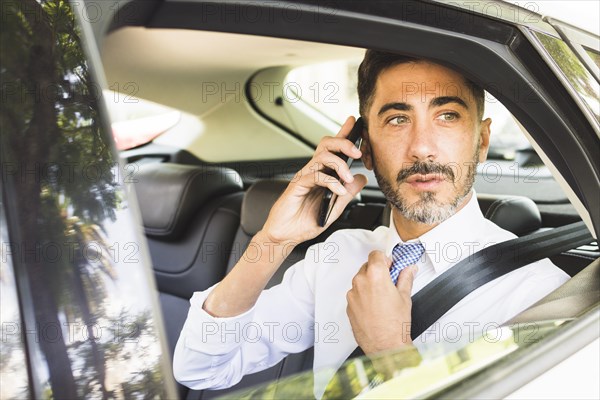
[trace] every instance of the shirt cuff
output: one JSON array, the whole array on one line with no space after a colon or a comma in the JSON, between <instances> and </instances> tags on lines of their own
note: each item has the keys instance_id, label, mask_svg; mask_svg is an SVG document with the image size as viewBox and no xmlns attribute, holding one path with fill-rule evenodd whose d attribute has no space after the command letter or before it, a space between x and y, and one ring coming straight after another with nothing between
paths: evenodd
<instances>
[{"instance_id":1,"label":"shirt cuff","mask_svg":"<svg viewBox=\"0 0 600 400\"><path fill-rule=\"evenodd\" d=\"M254 306L242 314L232 317L213 317L203 309L203 304L215 285L207 290L195 293L190 300L191 305L185 325L184 329L185 333L185 346L190 349L195 351L214 356L227 354L242 345L243 333L247 326L252 323L255 308Z\"/></svg>"}]
</instances>

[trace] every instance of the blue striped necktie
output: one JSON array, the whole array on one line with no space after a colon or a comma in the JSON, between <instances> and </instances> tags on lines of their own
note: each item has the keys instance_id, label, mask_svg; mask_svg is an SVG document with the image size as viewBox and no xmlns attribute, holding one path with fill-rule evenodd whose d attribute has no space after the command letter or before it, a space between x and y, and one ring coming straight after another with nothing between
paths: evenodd
<instances>
[{"instance_id":1,"label":"blue striped necktie","mask_svg":"<svg viewBox=\"0 0 600 400\"><path fill-rule=\"evenodd\" d=\"M405 268L416 263L422 256L425 250L423 245L420 242L418 243L397 244L392 251L392 265L390 269L390 276L395 286L397 282L400 272Z\"/></svg>"}]
</instances>

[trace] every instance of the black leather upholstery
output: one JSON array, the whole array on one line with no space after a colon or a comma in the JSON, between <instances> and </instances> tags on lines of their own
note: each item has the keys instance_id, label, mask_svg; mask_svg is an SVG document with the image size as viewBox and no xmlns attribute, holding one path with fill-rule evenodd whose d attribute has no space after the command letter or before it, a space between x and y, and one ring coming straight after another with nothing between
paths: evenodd
<instances>
[{"instance_id":1,"label":"black leather upholstery","mask_svg":"<svg viewBox=\"0 0 600 400\"><path fill-rule=\"evenodd\" d=\"M290 182L282 180L263 180L255 183L246 191L242 205L240 226L236 233L227 268L227 273L233 268L247 247L251 239L263 226L273 205ZM302 243L295 247L268 283L267 288L271 287L281 282L283 275L288 268L305 257L305 253L311 244L325 240L334 230L353 227L354 228L372 229L379 225L383 205L379 204L362 205L357 203L360 197L358 195L350 204L345 212L330 228L313 240ZM291 374L311 369L313 361L313 349L311 348L303 352L290 355L276 365L266 370L246 376L236 385L230 389L214 391L203 391L202 400L219 396L271 380L287 376Z\"/></svg>"},{"instance_id":2,"label":"black leather upholstery","mask_svg":"<svg viewBox=\"0 0 600 400\"><path fill-rule=\"evenodd\" d=\"M290 181L280 180L262 180L255 183L246 191L242 205L241 220L241 226L236 234L231 255L228 262L227 273L233 268L243 253L252 238L263 226L273 205L287 187ZM346 210L339 219L334 222L329 228L315 239L302 243L295 247L268 283L266 289L280 283L284 273L290 266L304 258L305 253L310 245L323 241L335 230L350 228L372 229L379 225L383 204L358 204L360 197L358 196L351 201Z\"/></svg>"},{"instance_id":3,"label":"black leather upholstery","mask_svg":"<svg viewBox=\"0 0 600 400\"><path fill-rule=\"evenodd\" d=\"M234 238L240 224L240 212L243 195L241 177L231 169L200 166L189 166L165 163L160 163L141 166L134 185L139 201L144 228L148 237L148 244L157 283L171 357L189 309L189 300L195 291L204 290L224 278ZM178 384L180 397L184 399L200 398L201 392L191 390Z\"/></svg>"},{"instance_id":4,"label":"black leather upholstery","mask_svg":"<svg viewBox=\"0 0 600 400\"><path fill-rule=\"evenodd\" d=\"M241 178L238 173L231 169L205 166L201 167L166 163L152 163L141 166L136 176L135 186L142 216L145 231L148 236L159 237L164 240L176 240L186 228L197 211L201 209L204 204L214 198L228 194L241 191L243 187Z\"/></svg>"},{"instance_id":5,"label":"black leather upholstery","mask_svg":"<svg viewBox=\"0 0 600 400\"><path fill-rule=\"evenodd\" d=\"M233 252L232 245L240 220L239 212L243 196L242 192L218 198L208 203L189 221L189 229L182 235L178 241L164 241L151 237L147 239L159 290L189 299L195 291L204 290L221 280L225 275L229 256Z\"/></svg>"},{"instance_id":6,"label":"black leather upholstery","mask_svg":"<svg viewBox=\"0 0 600 400\"><path fill-rule=\"evenodd\" d=\"M526 197L516 196L508 196L502 198L496 199L485 212L485 217L495 223L502 228L511 232L518 236L523 236L542 228L542 220L540 212L536 204L530 199ZM480 199L480 206L486 200Z\"/></svg>"},{"instance_id":7,"label":"black leather upholstery","mask_svg":"<svg viewBox=\"0 0 600 400\"><path fill-rule=\"evenodd\" d=\"M289 183L289 181L281 180L263 180L251 185L245 193L244 200L242 204L241 225L242 230L248 235L252 236L256 234L263 226L273 205L283 192Z\"/></svg>"},{"instance_id":8,"label":"black leather upholstery","mask_svg":"<svg viewBox=\"0 0 600 400\"><path fill-rule=\"evenodd\" d=\"M137 177L136 189L158 286L171 356L189 309L189 299L195 291L203 290L221 280L234 266L242 255L252 238L263 226L272 206L288 185L288 181L270 180L256 182L244 193L239 175L234 171L222 168L187 166L164 163L142 166ZM304 258L307 248L313 243L322 241L337 229L350 228L372 229L381 224L382 219L389 218L389 209L384 211L384 204L358 204L354 201L337 221L325 232L313 240L298 245L287 258L268 284L267 288L279 283L287 268ZM180 397L187 399L208 399L312 368L313 351L310 349L302 353L290 355L276 365L264 371L244 377L241 382L230 389L215 391L192 391L180 385ZM510 221L512 229L534 231L541 224L530 204L519 198L495 198L479 201L486 214L502 223Z\"/></svg>"},{"instance_id":9,"label":"black leather upholstery","mask_svg":"<svg viewBox=\"0 0 600 400\"><path fill-rule=\"evenodd\" d=\"M253 236L261 229L266 221L271 208L287 187L290 181L285 180L261 180L250 186L246 192L242 206L241 225L242 230L248 235ZM369 218L374 225L379 221L381 209L374 210L365 210L365 207L359 210L354 207L360 200L360 194L356 194L358 195L351 201L347 210L346 214L353 212L351 217L355 223L357 220L364 221ZM349 219L342 217L337 224L338 229L341 229L340 222ZM359 227L363 227L364 223L361 223Z\"/></svg>"}]
</instances>

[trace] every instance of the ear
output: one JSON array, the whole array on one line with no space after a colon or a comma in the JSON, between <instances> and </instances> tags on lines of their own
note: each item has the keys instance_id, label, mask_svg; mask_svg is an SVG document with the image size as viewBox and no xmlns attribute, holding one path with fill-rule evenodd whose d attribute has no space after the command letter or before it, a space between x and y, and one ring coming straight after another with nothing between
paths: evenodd
<instances>
[{"instance_id":1,"label":"ear","mask_svg":"<svg viewBox=\"0 0 600 400\"><path fill-rule=\"evenodd\" d=\"M479 163L484 162L487 158L490 143L491 127L491 123L492 121L489 117L480 123L480 129L479 136L480 134L479 147Z\"/></svg>"},{"instance_id":2,"label":"ear","mask_svg":"<svg viewBox=\"0 0 600 400\"><path fill-rule=\"evenodd\" d=\"M370 144L368 130L366 126L362 134L362 140L360 149L362 154L361 160L362 160L364 166L369 170L373 170L372 161L371 145Z\"/></svg>"}]
</instances>

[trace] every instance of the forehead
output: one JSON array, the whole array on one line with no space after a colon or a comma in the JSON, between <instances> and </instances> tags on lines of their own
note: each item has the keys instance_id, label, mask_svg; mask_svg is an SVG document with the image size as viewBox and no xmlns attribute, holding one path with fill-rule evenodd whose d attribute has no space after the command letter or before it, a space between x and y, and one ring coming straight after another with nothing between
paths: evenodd
<instances>
[{"instance_id":1,"label":"forehead","mask_svg":"<svg viewBox=\"0 0 600 400\"><path fill-rule=\"evenodd\" d=\"M377 78L374 100L373 103L386 103L391 101L413 103L420 100L427 103L432 97L453 96L461 98L468 104L474 102L471 90L467 87L466 79L460 74L450 69L440 65L423 61L400 64L386 69Z\"/></svg>"}]
</instances>

